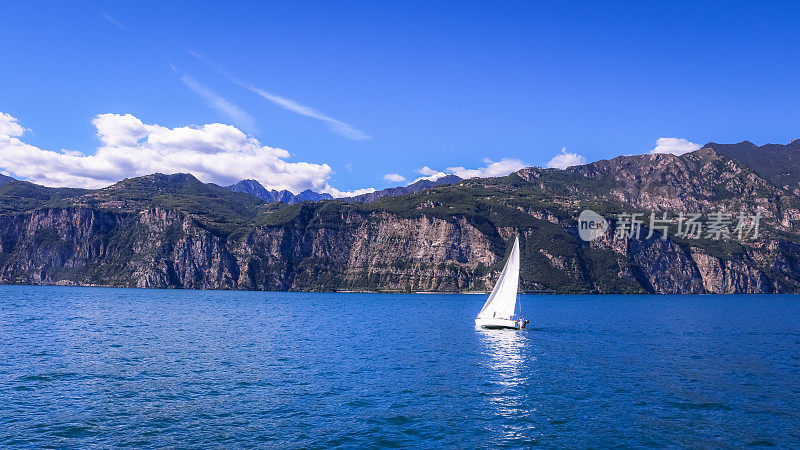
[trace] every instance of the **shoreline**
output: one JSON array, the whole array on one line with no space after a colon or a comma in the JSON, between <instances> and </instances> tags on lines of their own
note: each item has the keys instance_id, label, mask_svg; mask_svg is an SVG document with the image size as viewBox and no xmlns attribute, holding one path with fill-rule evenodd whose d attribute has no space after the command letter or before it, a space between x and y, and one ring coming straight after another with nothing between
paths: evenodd
<instances>
[{"instance_id":1,"label":"shoreline","mask_svg":"<svg viewBox=\"0 0 800 450\"><path fill-rule=\"evenodd\" d=\"M39 287L93 288L113 289L152 290L194 291L199 292L212 291L235 292L295 293L302 294L375 294L416 295L489 295L491 291L414 291L410 292L402 291L376 290L264 290L238 289L203 289L172 287L140 287L79 284L37 284L15 283L0 283L0 288L16 286ZM672 296L676 295L687 296L698 296L715 295L719 296L760 295L764 296L783 295L789 295L800 296L800 293L789 292L785 293L774 292L770 293L748 293L744 292L722 293L653 293L607 292L603 293L593 292L547 292L538 291L534 292L519 292L518 295L536 295L553 296L557 295L570 296L602 296L606 295L613 296Z\"/></svg>"}]
</instances>

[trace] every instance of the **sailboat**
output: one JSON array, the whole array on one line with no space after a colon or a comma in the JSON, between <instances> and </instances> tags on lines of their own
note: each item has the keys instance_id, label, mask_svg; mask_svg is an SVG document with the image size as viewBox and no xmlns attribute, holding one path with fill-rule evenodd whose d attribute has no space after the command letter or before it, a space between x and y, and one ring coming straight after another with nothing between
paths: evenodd
<instances>
[{"instance_id":1,"label":"sailboat","mask_svg":"<svg viewBox=\"0 0 800 450\"><path fill-rule=\"evenodd\" d=\"M517 300L517 293L519 280L520 260L519 240L516 236L511 253L493 290L474 321L477 328L510 329L524 329L528 321L520 317L515 317L515 311Z\"/></svg>"}]
</instances>

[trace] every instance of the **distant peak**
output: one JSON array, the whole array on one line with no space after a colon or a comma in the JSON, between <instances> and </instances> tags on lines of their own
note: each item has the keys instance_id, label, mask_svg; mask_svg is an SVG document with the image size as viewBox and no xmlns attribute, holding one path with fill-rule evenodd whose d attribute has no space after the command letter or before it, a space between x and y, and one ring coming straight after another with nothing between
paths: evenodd
<instances>
[{"instance_id":1,"label":"distant peak","mask_svg":"<svg viewBox=\"0 0 800 450\"><path fill-rule=\"evenodd\" d=\"M251 179L244 179L226 188L232 191L245 193L253 195L267 202L278 202L292 204L307 201L315 201L331 199L334 198L330 194L320 193L307 189L296 195L286 189L279 191L274 189L268 190L261 185L258 181Z\"/></svg>"},{"instance_id":2,"label":"distant peak","mask_svg":"<svg viewBox=\"0 0 800 450\"><path fill-rule=\"evenodd\" d=\"M198 179L191 174L187 173L164 174L162 173L152 173L154 174L145 175L138 177L134 177L123 180L119 183L132 183L147 182L154 183L177 184L181 184L189 182L201 183Z\"/></svg>"},{"instance_id":3,"label":"distant peak","mask_svg":"<svg viewBox=\"0 0 800 450\"><path fill-rule=\"evenodd\" d=\"M263 188L263 187L257 180L251 179L244 179L228 187L242 186L255 187L259 187Z\"/></svg>"}]
</instances>

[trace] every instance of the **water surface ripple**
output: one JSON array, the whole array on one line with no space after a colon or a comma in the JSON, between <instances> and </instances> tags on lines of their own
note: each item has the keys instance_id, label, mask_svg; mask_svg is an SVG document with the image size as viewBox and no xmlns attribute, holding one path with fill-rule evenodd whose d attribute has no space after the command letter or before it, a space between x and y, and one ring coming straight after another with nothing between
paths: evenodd
<instances>
[{"instance_id":1,"label":"water surface ripple","mask_svg":"<svg viewBox=\"0 0 800 450\"><path fill-rule=\"evenodd\" d=\"M4 286L0 294L0 444L18 446L253 447L310 448L379 446L446 447L530 446L569 447L646 446L800 446L800 298L795 296L521 296L532 329L524 332L476 332L472 322L485 297L469 295L398 295L278 293Z\"/></svg>"}]
</instances>

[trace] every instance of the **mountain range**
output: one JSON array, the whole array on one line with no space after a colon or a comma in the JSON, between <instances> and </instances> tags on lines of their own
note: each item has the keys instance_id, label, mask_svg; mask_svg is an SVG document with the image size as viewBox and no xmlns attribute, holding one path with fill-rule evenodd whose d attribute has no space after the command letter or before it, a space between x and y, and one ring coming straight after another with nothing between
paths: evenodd
<instances>
[{"instance_id":1,"label":"mountain range","mask_svg":"<svg viewBox=\"0 0 800 450\"><path fill-rule=\"evenodd\" d=\"M157 174L127 179L103 189L49 188L22 181L0 182L0 283L309 291L486 291L494 284L515 235L521 237L521 290L542 293L800 293L800 199L794 170L774 161L795 161L800 155L796 140L789 144L757 147L745 142L726 146L712 143L695 152L679 156L668 154L625 156L561 170L530 167L500 178L476 178L437 185L397 195L287 203L199 181L189 174ZM646 223L641 234L612 238L622 226L616 215L629 212L677 215L699 213L706 217L718 212L761 214L760 235L754 241L692 239L657 230L653 239ZM600 238L587 243L580 236L576 220L583 209L591 209L609 220L610 226Z\"/></svg>"},{"instance_id":2,"label":"mountain range","mask_svg":"<svg viewBox=\"0 0 800 450\"><path fill-rule=\"evenodd\" d=\"M230 191L246 193L257 197L267 202L277 202L289 204L293 204L308 201L317 201L333 199L332 195L325 193L318 193L308 189L303 191L296 195L287 190L267 190L257 180L247 179L227 187Z\"/></svg>"},{"instance_id":3,"label":"mountain range","mask_svg":"<svg viewBox=\"0 0 800 450\"><path fill-rule=\"evenodd\" d=\"M361 202L370 203L384 197L393 197L412 193L431 188L436 186L454 184L462 180L460 177L451 174L434 180L421 179L404 187L398 187L388 188L370 193L362 194L351 198L349 200Z\"/></svg>"},{"instance_id":4,"label":"mountain range","mask_svg":"<svg viewBox=\"0 0 800 450\"><path fill-rule=\"evenodd\" d=\"M226 188L232 191L251 194L267 202L277 202L289 204L294 204L309 201L320 201L333 199L332 195L325 193L318 193L309 189L303 191L296 195L287 190L268 190L255 180L250 179L241 181ZM452 184L462 180L457 175L448 175L435 180L422 179L404 187L394 187L352 197L349 200L368 203L383 197L399 196L440 185Z\"/></svg>"}]
</instances>

